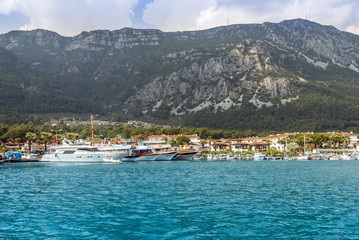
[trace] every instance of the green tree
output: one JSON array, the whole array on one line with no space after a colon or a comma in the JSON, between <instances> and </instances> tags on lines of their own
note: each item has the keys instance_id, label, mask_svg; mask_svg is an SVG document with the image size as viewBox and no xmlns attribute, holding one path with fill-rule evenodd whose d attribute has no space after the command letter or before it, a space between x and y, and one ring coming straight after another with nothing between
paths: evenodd
<instances>
[{"instance_id":1,"label":"green tree","mask_svg":"<svg viewBox=\"0 0 359 240\"><path fill-rule=\"evenodd\" d=\"M266 141L268 144L268 154L271 155L271 145L272 141L270 140L266 140Z\"/></svg>"},{"instance_id":2,"label":"green tree","mask_svg":"<svg viewBox=\"0 0 359 240\"><path fill-rule=\"evenodd\" d=\"M29 154L31 151L31 145L32 141L36 139L37 137L35 133L31 132L27 132L25 136L27 138L28 142L29 149L28 150Z\"/></svg>"},{"instance_id":3,"label":"green tree","mask_svg":"<svg viewBox=\"0 0 359 240\"><path fill-rule=\"evenodd\" d=\"M220 144L216 141L214 141L213 144L215 151L216 152L219 145Z\"/></svg>"},{"instance_id":4,"label":"green tree","mask_svg":"<svg viewBox=\"0 0 359 240\"><path fill-rule=\"evenodd\" d=\"M174 139L170 140L170 143L171 147L179 147L179 146L178 142Z\"/></svg>"},{"instance_id":5,"label":"green tree","mask_svg":"<svg viewBox=\"0 0 359 240\"><path fill-rule=\"evenodd\" d=\"M346 134L343 135L343 141L342 139L344 146L344 148L347 148L350 143L350 136L349 136Z\"/></svg>"},{"instance_id":6,"label":"green tree","mask_svg":"<svg viewBox=\"0 0 359 240\"><path fill-rule=\"evenodd\" d=\"M324 143L326 143L328 140L327 136L323 134L312 134L312 136L311 136L314 146L314 148L322 148Z\"/></svg>"},{"instance_id":7,"label":"green tree","mask_svg":"<svg viewBox=\"0 0 359 240\"><path fill-rule=\"evenodd\" d=\"M343 138L342 134L334 133L330 135L329 138L329 139L331 142L334 150L336 149L336 145L339 144L338 148L340 148L340 144Z\"/></svg>"},{"instance_id":8,"label":"green tree","mask_svg":"<svg viewBox=\"0 0 359 240\"><path fill-rule=\"evenodd\" d=\"M69 139L73 141L74 140L79 138L79 134L75 133L68 133L67 136Z\"/></svg>"},{"instance_id":9,"label":"green tree","mask_svg":"<svg viewBox=\"0 0 359 240\"><path fill-rule=\"evenodd\" d=\"M180 147L181 146L188 144L187 145L190 143L190 138L189 138L185 136L180 136L176 138L176 141Z\"/></svg>"},{"instance_id":10,"label":"green tree","mask_svg":"<svg viewBox=\"0 0 359 240\"><path fill-rule=\"evenodd\" d=\"M8 147L5 145L0 145L0 152L4 153L5 152L9 151Z\"/></svg>"},{"instance_id":11,"label":"green tree","mask_svg":"<svg viewBox=\"0 0 359 240\"><path fill-rule=\"evenodd\" d=\"M136 134L138 135L134 135L133 138L134 140L138 142L138 141L142 141L148 139L148 137L144 134Z\"/></svg>"},{"instance_id":12,"label":"green tree","mask_svg":"<svg viewBox=\"0 0 359 240\"><path fill-rule=\"evenodd\" d=\"M300 148L300 147L297 143L293 142L292 142L288 144L287 147L288 151L293 152L295 152L299 150Z\"/></svg>"},{"instance_id":13,"label":"green tree","mask_svg":"<svg viewBox=\"0 0 359 240\"><path fill-rule=\"evenodd\" d=\"M47 143L50 139L51 141L52 133L46 132L45 132L41 132L41 139L44 143L44 151L47 152Z\"/></svg>"}]
</instances>

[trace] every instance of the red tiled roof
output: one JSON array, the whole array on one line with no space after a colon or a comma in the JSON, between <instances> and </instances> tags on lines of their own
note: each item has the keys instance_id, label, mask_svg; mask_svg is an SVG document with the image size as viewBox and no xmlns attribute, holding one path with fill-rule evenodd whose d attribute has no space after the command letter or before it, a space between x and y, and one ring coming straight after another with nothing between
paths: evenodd
<instances>
[{"instance_id":1,"label":"red tiled roof","mask_svg":"<svg viewBox=\"0 0 359 240\"><path fill-rule=\"evenodd\" d=\"M262 140L262 138L256 137L250 137L248 138L244 138L240 140Z\"/></svg>"},{"instance_id":2,"label":"red tiled roof","mask_svg":"<svg viewBox=\"0 0 359 240\"><path fill-rule=\"evenodd\" d=\"M228 144L224 143L219 143L216 145L223 146L228 146Z\"/></svg>"},{"instance_id":3,"label":"red tiled roof","mask_svg":"<svg viewBox=\"0 0 359 240\"><path fill-rule=\"evenodd\" d=\"M279 134L275 135L271 135L266 137L266 139L273 138L277 138L286 137L290 135L294 135L292 134Z\"/></svg>"},{"instance_id":4,"label":"red tiled roof","mask_svg":"<svg viewBox=\"0 0 359 240\"><path fill-rule=\"evenodd\" d=\"M151 135L147 137L150 138L176 138L181 136L185 136L189 138L199 138L198 136L194 135Z\"/></svg>"}]
</instances>

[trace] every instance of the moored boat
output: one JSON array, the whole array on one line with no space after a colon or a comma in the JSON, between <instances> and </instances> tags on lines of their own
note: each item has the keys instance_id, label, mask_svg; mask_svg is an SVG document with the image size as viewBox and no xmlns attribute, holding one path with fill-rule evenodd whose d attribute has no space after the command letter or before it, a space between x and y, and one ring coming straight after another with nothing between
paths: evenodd
<instances>
[{"instance_id":1,"label":"moored boat","mask_svg":"<svg viewBox=\"0 0 359 240\"><path fill-rule=\"evenodd\" d=\"M337 155L332 155L334 156L329 156L328 159L331 160L340 160L340 157Z\"/></svg>"},{"instance_id":2,"label":"moored boat","mask_svg":"<svg viewBox=\"0 0 359 240\"><path fill-rule=\"evenodd\" d=\"M187 161L192 160L194 156L197 152L195 151L181 151L179 152L178 152L176 156L172 159L174 160L179 161Z\"/></svg>"},{"instance_id":3,"label":"moored boat","mask_svg":"<svg viewBox=\"0 0 359 240\"><path fill-rule=\"evenodd\" d=\"M296 160L302 161L309 160L310 156L309 154L301 154L303 155L298 155L296 158Z\"/></svg>"},{"instance_id":4,"label":"moored boat","mask_svg":"<svg viewBox=\"0 0 359 240\"><path fill-rule=\"evenodd\" d=\"M177 152L175 151L171 151L173 152L162 152L158 153L158 155L155 159L155 161L171 161L177 154Z\"/></svg>"},{"instance_id":5,"label":"moored boat","mask_svg":"<svg viewBox=\"0 0 359 240\"><path fill-rule=\"evenodd\" d=\"M122 158L122 162L127 162L146 161L153 161L160 155L157 153L155 153L155 151L147 146L143 145L145 146L138 146L138 148L134 149L133 148L131 152L129 155L125 156Z\"/></svg>"},{"instance_id":6,"label":"moored boat","mask_svg":"<svg viewBox=\"0 0 359 240\"><path fill-rule=\"evenodd\" d=\"M71 149L58 149L54 152L52 153L48 153L43 156L40 161L43 162L84 162L88 163L93 162L104 162L105 157L106 158L111 159L118 159L123 155L119 153L113 153L111 154L101 151L97 148L89 146L81 146L76 148L74 147Z\"/></svg>"},{"instance_id":7,"label":"moored boat","mask_svg":"<svg viewBox=\"0 0 359 240\"><path fill-rule=\"evenodd\" d=\"M50 162L104 162L104 159L120 160L124 157L130 153L131 147L130 145L127 145L115 148L111 150L108 149L104 150L100 150L99 148L95 147L85 144L72 144L66 141L63 141L63 144L54 146L49 149L49 153L47 153L42 157L40 161L45 162L43 161Z\"/></svg>"},{"instance_id":8,"label":"moored boat","mask_svg":"<svg viewBox=\"0 0 359 240\"><path fill-rule=\"evenodd\" d=\"M346 154L342 154L342 156L341 154L339 158L341 159L339 160L350 160L353 158L351 156Z\"/></svg>"},{"instance_id":9,"label":"moored boat","mask_svg":"<svg viewBox=\"0 0 359 240\"><path fill-rule=\"evenodd\" d=\"M253 161L259 161L266 160L266 155L262 153L254 153L253 159L255 160Z\"/></svg>"}]
</instances>

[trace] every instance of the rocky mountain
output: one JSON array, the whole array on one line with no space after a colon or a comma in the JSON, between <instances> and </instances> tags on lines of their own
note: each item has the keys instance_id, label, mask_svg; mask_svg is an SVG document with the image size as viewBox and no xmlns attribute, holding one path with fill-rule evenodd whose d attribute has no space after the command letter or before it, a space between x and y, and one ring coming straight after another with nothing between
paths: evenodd
<instances>
[{"instance_id":1,"label":"rocky mountain","mask_svg":"<svg viewBox=\"0 0 359 240\"><path fill-rule=\"evenodd\" d=\"M54 88L50 83L35 71L27 64L22 61L10 51L0 48L0 79L1 93L0 100L0 114L5 115L12 115L18 113L51 113L65 111L77 111L81 106L74 98L66 94L63 90ZM62 96L59 98L55 96Z\"/></svg>"},{"instance_id":2,"label":"rocky mountain","mask_svg":"<svg viewBox=\"0 0 359 240\"><path fill-rule=\"evenodd\" d=\"M274 23L225 26L201 31L175 32L164 32L157 30L124 29L113 31L100 30L82 33L74 37L63 37L55 33L44 30L22 31L15 31L0 35L0 46L11 52L51 85L51 89L56 89L75 99L80 109L113 117L119 116L166 123L234 129L277 130L306 130L315 131L339 129L344 130L359 130L359 93L358 89L359 69L359 36L340 31L335 28L300 19ZM58 107L59 112L74 111L74 105Z\"/></svg>"}]
</instances>

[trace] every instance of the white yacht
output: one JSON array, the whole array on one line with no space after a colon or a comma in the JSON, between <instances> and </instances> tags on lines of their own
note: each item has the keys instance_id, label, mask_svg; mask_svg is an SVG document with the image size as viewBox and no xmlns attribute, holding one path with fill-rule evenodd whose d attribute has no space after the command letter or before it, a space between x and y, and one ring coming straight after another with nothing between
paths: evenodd
<instances>
[{"instance_id":1,"label":"white yacht","mask_svg":"<svg viewBox=\"0 0 359 240\"><path fill-rule=\"evenodd\" d=\"M116 145L116 148L112 145L108 145L104 146L94 147L94 120L92 115L91 117L91 125L92 139L91 144L87 142L72 142L66 139L64 140L62 145L55 146L50 149L50 153L45 154L40 161L45 162L115 162L119 161L125 157L125 156L129 155L132 149L132 145Z\"/></svg>"},{"instance_id":2,"label":"white yacht","mask_svg":"<svg viewBox=\"0 0 359 240\"><path fill-rule=\"evenodd\" d=\"M64 141L62 145L54 146L50 148L50 153L45 154L40 161L45 162L104 162L115 161L120 160L129 154L131 150L131 145L121 145L111 148L92 147L92 146L85 144L69 144L68 142Z\"/></svg>"},{"instance_id":3,"label":"white yacht","mask_svg":"<svg viewBox=\"0 0 359 240\"><path fill-rule=\"evenodd\" d=\"M92 147L88 146L81 146L79 147L73 147L70 149L57 149L55 152L51 153L45 154L40 161L43 162L103 162L105 157L107 157L105 153L102 152L97 148Z\"/></svg>"}]
</instances>

